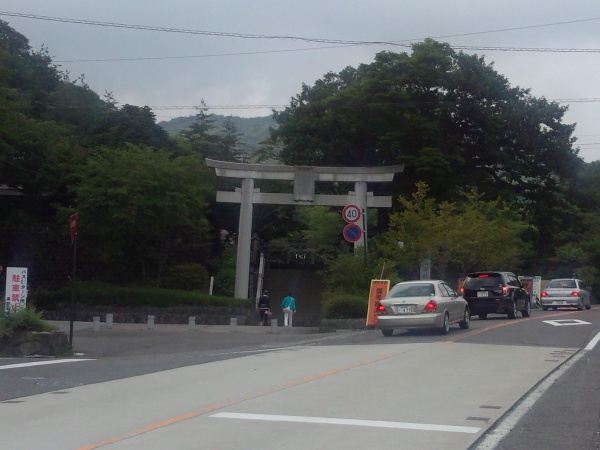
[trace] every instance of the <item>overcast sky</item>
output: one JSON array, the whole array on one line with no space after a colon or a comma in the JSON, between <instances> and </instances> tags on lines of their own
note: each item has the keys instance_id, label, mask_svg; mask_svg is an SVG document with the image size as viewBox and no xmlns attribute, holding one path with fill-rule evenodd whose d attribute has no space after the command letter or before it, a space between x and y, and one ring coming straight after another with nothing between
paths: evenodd
<instances>
[{"instance_id":1,"label":"overcast sky","mask_svg":"<svg viewBox=\"0 0 600 450\"><path fill-rule=\"evenodd\" d=\"M530 89L534 96L559 101L569 106L564 123L577 123L575 134L582 158L588 162L600 159L600 0L454 0L450 1L436 0L209 0L0 0L0 18L28 38L33 49L38 51L44 43L55 61L74 78L84 74L89 87L101 95L110 91L119 103L153 107L158 121L195 114L194 109L173 109L198 106L203 98L213 113L246 117L270 115L270 108L233 109L241 105L267 106L288 105L290 98L300 92L303 83L311 85L329 71L338 72L346 67L371 62L378 51L410 52L409 44L430 37L455 46L477 47L464 52L480 54L514 85ZM317 40L398 42L404 46L378 45L345 45ZM49 18L102 22L105 26L54 21ZM125 24L165 30L161 31L110 26L105 24ZM10 16L5 13L28 14L47 18L43 19ZM586 50L575 52L542 51L541 49ZM194 33L182 33L175 30L190 30ZM252 36L283 37L277 39Z\"/></svg>"}]
</instances>

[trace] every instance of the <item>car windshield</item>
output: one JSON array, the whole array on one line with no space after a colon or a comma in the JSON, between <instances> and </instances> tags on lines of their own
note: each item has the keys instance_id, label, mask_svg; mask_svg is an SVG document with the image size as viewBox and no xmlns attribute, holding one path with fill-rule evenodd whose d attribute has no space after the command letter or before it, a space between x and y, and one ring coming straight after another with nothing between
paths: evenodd
<instances>
[{"instance_id":1,"label":"car windshield","mask_svg":"<svg viewBox=\"0 0 600 450\"><path fill-rule=\"evenodd\" d=\"M494 288L502 286L502 280L500 276L491 274L487 276L482 276L466 277L463 287L467 289Z\"/></svg>"},{"instance_id":2,"label":"car windshield","mask_svg":"<svg viewBox=\"0 0 600 450\"><path fill-rule=\"evenodd\" d=\"M566 288L568 289L577 288L575 280L553 280L548 284L547 288Z\"/></svg>"},{"instance_id":3,"label":"car windshield","mask_svg":"<svg viewBox=\"0 0 600 450\"><path fill-rule=\"evenodd\" d=\"M413 283L409 284L401 284L397 285L392 288L387 296L388 298L409 297L417 297L435 295L435 289L433 284L429 283Z\"/></svg>"}]
</instances>

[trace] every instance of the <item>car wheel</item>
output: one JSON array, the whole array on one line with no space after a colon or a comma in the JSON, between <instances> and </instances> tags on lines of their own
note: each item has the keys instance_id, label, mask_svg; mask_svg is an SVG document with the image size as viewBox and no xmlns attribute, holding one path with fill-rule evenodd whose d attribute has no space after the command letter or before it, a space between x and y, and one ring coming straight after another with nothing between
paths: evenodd
<instances>
[{"instance_id":1,"label":"car wheel","mask_svg":"<svg viewBox=\"0 0 600 450\"><path fill-rule=\"evenodd\" d=\"M459 322L459 325L461 329L468 329L470 325L470 313L468 309L469 308L465 308L463 319L463 320Z\"/></svg>"},{"instance_id":2,"label":"car wheel","mask_svg":"<svg viewBox=\"0 0 600 450\"><path fill-rule=\"evenodd\" d=\"M479 319L484 320L486 320L487 316L487 313L481 313L479 314L478 315Z\"/></svg>"},{"instance_id":3,"label":"car wheel","mask_svg":"<svg viewBox=\"0 0 600 450\"><path fill-rule=\"evenodd\" d=\"M555 306L551 308L554 310L552 311L557 311L558 308Z\"/></svg>"},{"instance_id":4,"label":"car wheel","mask_svg":"<svg viewBox=\"0 0 600 450\"><path fill-rule=\"evenodd\" d=\"M441 330L441 334L444 335L448 334L450 329L450 325L449 316L447 312L444 316L443 324Z\"/></svg>"},{"instance_id":5,"label":"car wheel","mask_svg":"<svg viewBox=\"0 0 600 450\"><path fill-rule=\"evenodd\" d=\"M511 301L507 314L509 319L515 319L517 314L516 303L513 301Z\"/></svg>"},{"instance_id":6,"label":"car wheel","mask_svg":"<svg viewBox=\"0 0 600 450\"><path fill-rule=\"evenodd\" d=\"M393 335L393 329L382 329L381 331L384 337L389 337Z\"/></svg>"},{"instance_id":7,"label":"car wheel","mask_svg":"<svg viewBox=\"0 0 600 450\"><path fill-rule=\"evenodd\" d=\"M521 311L522 317L530 317L531 313L531 307L530 300L528 299L526 299L526 308Z\"/></svg>"},{"instance_id":8,"label":"car wheel","mask_svg":"<svg viewBox=\"0 0 600 450\"><path fill-rule=\"evenodd\" d=\"M542 306L543 311L548 311L548 307L546 306Z\"/></svg>"},{"instance_id":9,"label":"car wheel","mask_svg":"<svg viewBox=\"0 0 600 450\"><path fill-rule=\"evenodd\" d=\"M581 311L582 310L584 309L584 301L582 297L581 301L581 305L579 305L577 306L577 310Z\"/></svg>"},{"instance_id":10,"label":"car wheel","mask_svg":"<svg viewBox=\"0 0 600 450\"><path fill-rule=\"evenodd\" d=\"M591 304L589 304L585 306L586 310L590 310L591 308Z\"/></svg>"}]
</instances>

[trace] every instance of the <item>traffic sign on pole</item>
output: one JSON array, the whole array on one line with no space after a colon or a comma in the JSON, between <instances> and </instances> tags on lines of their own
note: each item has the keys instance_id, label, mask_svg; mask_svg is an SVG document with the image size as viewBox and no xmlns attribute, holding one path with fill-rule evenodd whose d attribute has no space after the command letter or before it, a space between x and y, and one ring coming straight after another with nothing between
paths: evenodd
<instances>
[{"instance_id":1,"label":"traffic sign on pole","mask_svg":"<svg viewBox=\"0 0 600 450\"><path fill-rule=\"evenodd\" d=\"M347 223L353 223L357 222L360 218L361 217L361 213L360 209L357 205L351 204L345 206L342 212L342 215L344 219Z\"/></svg>"},{"instance_id":2,"label":"traffic sign on pole","mask_svg":"<svg viewBox=\"0 0 600 450\"><path fill-rule=\"evenodd\" d=\"M343 235L345 240L349 242L356 242L361 239L362 235L362 229L357 225L353 223L348 223L343 230Z\"/></svg>"}]
</instances>

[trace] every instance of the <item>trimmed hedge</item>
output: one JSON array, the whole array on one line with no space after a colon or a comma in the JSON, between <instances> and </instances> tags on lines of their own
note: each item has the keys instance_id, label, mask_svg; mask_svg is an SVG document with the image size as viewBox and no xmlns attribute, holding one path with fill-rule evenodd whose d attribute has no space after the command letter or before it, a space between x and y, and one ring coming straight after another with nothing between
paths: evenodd
<instances>
[{"instance_id":1,"label":"trimmed hedge","mask_svg":"<svg viewBox=\"0 0 600 450\"><path fill-rule=\"evenodd\" d=\"M340 293L341 294L332 293L324 296L325 300L323 306L323 314L325 319L356 319L365 318L368 310L368 296L346 294Z\"/></svg>"},{"instance_id":2,"label":"trimmed hedge","mask_svg":"<svg viewBox=\"0 0 600 450\"><path fill-rule=\"evenodd\" d=\"M180 306L210 306L251 308L255 305L250 299L239 299L228 297L212 296L203 292L145 287L136 287L118 286L97 282L78 282L76 288L76 302L85 305L110 305L126 307L154 307L158 308ZM54 292L36 292L32 300L39 309L53 310L60 306L71 302L72 286L66 286Z\"/></svg>"}]
</instances>

